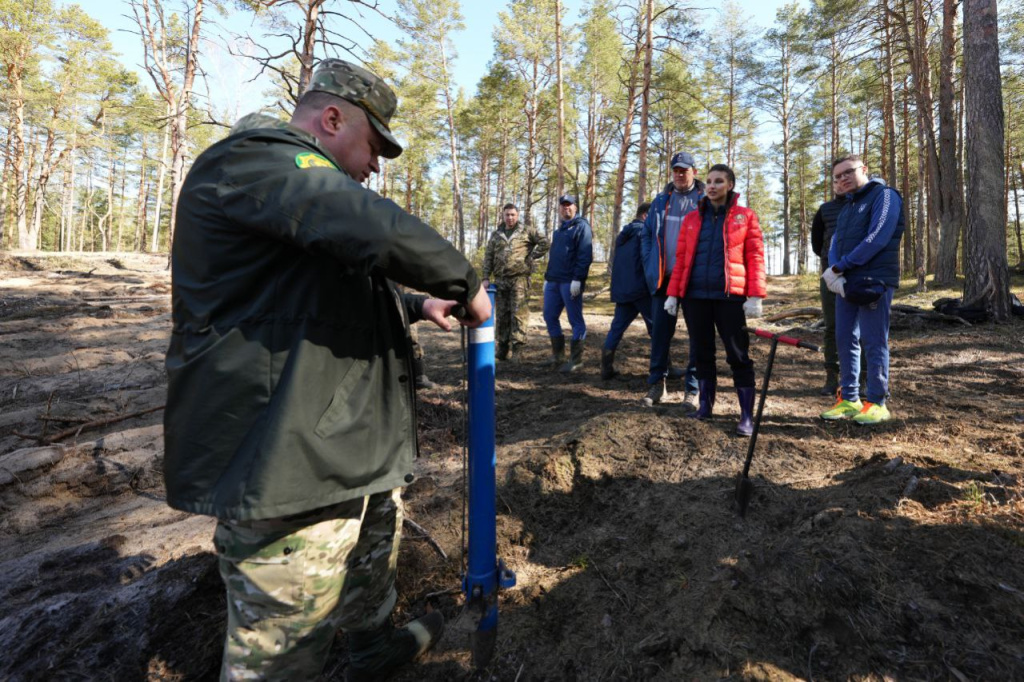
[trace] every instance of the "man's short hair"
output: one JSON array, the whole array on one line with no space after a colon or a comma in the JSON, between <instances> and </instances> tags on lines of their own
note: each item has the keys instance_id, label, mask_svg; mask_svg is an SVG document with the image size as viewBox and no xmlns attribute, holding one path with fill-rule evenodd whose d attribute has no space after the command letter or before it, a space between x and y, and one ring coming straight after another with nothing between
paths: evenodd
<instances>
[{"instance_id":1,"label":"man's short hair","mask_svg":"<svg viewBox=\"0 0 1024 682\"><path fill-rule=\"evenodd\" d=\"M302 113L306 112L317 114L328 106L334 106L342 111L347 120L359 115L364 115L362 110L359 106L331 93L323 91L308 91L300 97L295 109L295 113Z\"/></svg>"},{"instance_id":2,"label":"man's short hair","mask_svg":"<svg viewBox=\"0 0 1024 682\"><path fill-rule=\"evenodd\" d=\"M503 206L502 211L502 212L506 211L510 209L516 210L518 213L518 209L517 206L513 203L508 203Z\"/></svg>"},{"instance_id":3,"label":"man's short hair","mask_svg":"<svg viewBox=\"0 0 1024 682\"><path fill-rule=\"evenodd\" d=\"M860 155L851 153L852 154L846 154L839 157L834 160L831 167L833 169L838 165L847 161L850 161L860 165L865 165Z\"/></svg>"},{"instance_id":4,"label":"man's short hair","mask_svg":"<svg viewBox=\"0 0 1024 682\"><path fill-rule=\"evenodd\" d=\"M639 205L636 212L635 219L639 219L649 212L651 206L651 202L644 202Z\"/></svg>"}]
</instances>

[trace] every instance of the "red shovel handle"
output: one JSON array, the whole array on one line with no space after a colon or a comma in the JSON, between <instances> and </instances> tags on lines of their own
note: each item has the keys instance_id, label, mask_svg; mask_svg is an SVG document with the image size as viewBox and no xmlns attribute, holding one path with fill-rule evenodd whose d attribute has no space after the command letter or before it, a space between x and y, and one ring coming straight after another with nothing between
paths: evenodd
<instances>
[{"instance_id":1,"label":"red shovel handle","mask_svg":"<svg viewBox=\"0 0 1024 682\"><path fill-rule=\"evenodd\" d=\"M765 330L747 327L742 328L748 332L760 337L771 340L776 340L783 343L817 352L821 350L819 346L803 341L794 338L772 333Z\"/></svg>"}]
</instances>

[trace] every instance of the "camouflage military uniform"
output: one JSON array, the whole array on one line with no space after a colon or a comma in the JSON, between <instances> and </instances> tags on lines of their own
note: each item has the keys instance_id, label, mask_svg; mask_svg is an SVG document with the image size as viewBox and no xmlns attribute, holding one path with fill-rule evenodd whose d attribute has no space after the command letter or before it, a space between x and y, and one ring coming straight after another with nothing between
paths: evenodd
<instances>
[{"instance_id":1,"label":"camouflage military uniform","mask_svg":"<svg viewBox=\"0 0 1024 682\"><path fill-rule=\"evenodd\" d=\"M358 632L379 627L388 617L398 597L394 586L401 524L403 516L399 488L289 517L258 521L218 523L214 541L219 554L220 571L227 588L228 621L222 680L262 680L267 679L314 680L320 672L337 628Z\"/></svg>"},{"instance_id":2,"label":"camouflage military uniform","mask_svg":"<svg viewBox=\"0 0 1024 682\"><path fill-rule=\"evenodd\" d=\"M497 350L500 359L511 349L513 353L526 342L526 332L529 321L529 277L532 271L533 260L546 254L549 245L548 240L533 229L518 224L510 231L502 226L493 233L486 247L483 266L483 278L490 280L496 286L495 315Z\"/></svg>"}]
</instances>

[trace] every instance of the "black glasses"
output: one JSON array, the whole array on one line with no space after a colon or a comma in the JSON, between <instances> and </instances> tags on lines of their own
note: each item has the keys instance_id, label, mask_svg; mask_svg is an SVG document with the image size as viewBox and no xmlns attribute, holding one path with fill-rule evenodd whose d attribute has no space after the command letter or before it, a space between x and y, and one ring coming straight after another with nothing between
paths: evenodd
<instances>
[{"instance_id":1,"label":"black glasses","mask_svg":"<svg viewBox=\"0 0 1024 682\"><path fill-rule=\"evenodd\" d=\"M853 176L862 166L855 166L837 174L834 174L833 177L834 182L839 182L845 179Z\"/></svg>"}]
</instances>

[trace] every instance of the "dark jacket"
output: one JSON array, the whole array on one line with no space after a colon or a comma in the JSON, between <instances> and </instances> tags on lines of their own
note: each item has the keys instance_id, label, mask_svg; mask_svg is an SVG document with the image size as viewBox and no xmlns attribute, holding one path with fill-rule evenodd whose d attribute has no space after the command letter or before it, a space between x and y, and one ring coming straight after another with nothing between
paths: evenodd
<instances>
[{"instance_id":1,"label":"dark jacket","mask_svg":"<svg viewBox=\"0 0 1024 682\"><path fill-rule=\"evenodd\" d=\"M677 243L666 244L664 225L667 207L672 196L676 191L673 183L669 182L661 193L653 201L645 220L645 229L642 234L641 247L643 265L649 293L653 296L660 289L665 289L672 274L668 266L669 261L668 254L677 250ZM696 208L700 199L704 196L704 182L695 179L694 187L686 194L689 204L682 212L683 217Z\"/></svg>"},{"instance_id":2,"label":"dark jacket","mask_svg":"<svg viewBox=\"0 0 1024 682\"><path fill-rule=\"evenodd\" d=\"M578 214L572 220L564 221L552 236L548 262L545 277L546 281L561 283L575 281L586 282L593 256L592 247L592 230L587 220Z\"/></svg>"},{"instance_id":3,"label":"dark jacket","mask_svg":"<svg viewBox=\"0 0 1024 682\"><path fill-rule=\"evenodd\" d=\"M642 265L640 248L641 234L645 226L642 221L636 220L623 227L616 239L615 254L612 267L610 297L614 303L628 303L642 298L649 295Z\"/></svg>"},{"instance_id":4,"label":"dark jacket","mask_svg":"<svg viewBox=\"0 0 1024 682\"><path fill-rule=\"evenodd\" d=\"M725 278L725 242L723 228L729 205L716 207L705 201L700 208L701 224L695 247L686 295L690 298L713 299L723 299L731 297L726 291Z\"/></svg>"},{"instance_id":5,"label":"dark jacket","mask_svg":"<svg viewBox=\"0 0 1024 682\"><path fill-rule=\"evenodd\" d=\"M845 197L831 200L820 205L812 221L811 242L813 254L819 256L822 273L830 265L828 258L832 238L834 234L839 213L846 202Z\"/></svg>"},{"instance_id":6,"label":"dark jacket","mask_svg":"<svg viewBox=\"0 0 1024 682\"><path fill-rule=\"evenodd\" d=\"M405 485L410 481L417 444L407 324L421 313L423 297L399 295L390 279L443 298L465 302L480 281L467 261L433 229L350 178L311 134L269 123L236 132L199 155L187 176L179 200L172 258L173 329L166 360L168 375L164 466L168 503L175 508L225 519L248 520L289 515Z\"/></svg>"},{"instance_id":7,"label":"dark jacket","mask_svg":"<svg viewBox=\"0 0 1024 682\"><path fill-rule=\"evenodd\" d=\"M829 262L842 272L846 278L848 288L858 280L869 279L878 280L893 288L898 288L900 272L900 250L899 245L904 229L904 220L901 197L897 191L888 187L879 179L872 179L856 192L848 195L839 215L829 255Z\"/></svg>"}]
</instances>

